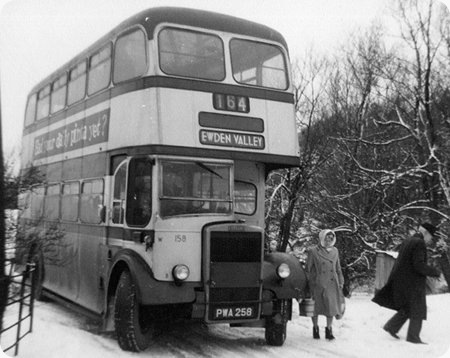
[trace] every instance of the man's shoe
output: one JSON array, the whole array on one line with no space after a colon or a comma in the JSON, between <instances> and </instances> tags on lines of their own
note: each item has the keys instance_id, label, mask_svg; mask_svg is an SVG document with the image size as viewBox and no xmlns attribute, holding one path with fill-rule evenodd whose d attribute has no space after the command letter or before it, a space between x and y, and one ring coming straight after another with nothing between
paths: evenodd
<instances>
[{"instance_id":1,"label":"man's shoe","mask_svg":"<svg viewBox=\"0 0 450 358\"><path fill-rule=\"evenodd\" d=\"M411 343L418 344L422 344L426 345L428 343L421 341L423 340L417 339L406 339L406 341Z\"/></svg>"},{"instance_id":2,"label":"man's shoe","mask_svg":"<svg viewBox=\"0 0 450 358\"><path fill-rule=\"evenodd\" d=\"M390 329L385 326L382 328L387 332L393 337L397 339L399 339L399 336L394 332Z\"/></svg>"}]
</instances>

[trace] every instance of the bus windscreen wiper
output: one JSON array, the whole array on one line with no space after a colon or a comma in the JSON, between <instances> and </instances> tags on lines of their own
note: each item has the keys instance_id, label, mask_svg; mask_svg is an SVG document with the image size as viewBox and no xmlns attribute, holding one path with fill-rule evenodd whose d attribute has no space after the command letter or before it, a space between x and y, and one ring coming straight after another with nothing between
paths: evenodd
<instances>
[{"instance_id":1,"label":"bus windscreen wiper","mask_svg":"<svg viewBox=\"0 0 450 358\"><path fill-rule=\"evenodd\" d=\"M200 162L194 162L203 169L215 175L216 176L217 176L221 179L223 179L223 177L215 171L204 164Z\"/></svg>"}]
</instances>

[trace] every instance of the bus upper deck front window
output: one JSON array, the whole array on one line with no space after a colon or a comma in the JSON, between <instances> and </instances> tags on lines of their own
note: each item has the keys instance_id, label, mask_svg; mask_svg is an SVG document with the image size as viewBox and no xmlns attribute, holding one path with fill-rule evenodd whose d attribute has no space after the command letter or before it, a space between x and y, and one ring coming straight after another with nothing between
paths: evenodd
<instances>
[{"instance_id":1,"label":"bus upper deck front window","mask_svg":"<svg viewBox=\"0 0 450 358\"><path fill-rule=\"evenodd\" d=\"M243 84L277 89L282 90L286 90L288 86L288 78L285 58L279 47L269 44L239 39L232 39L230 43L231 60L232 64L233 76L236 81Z\"/></svg>"},{"instance_id":2,"label":"bus upper deck front window","mask_svg":"<svg viewBox=\"0 0 450 358\"><path fill-rule=\"evenodd\" d=\"M232 207L232 202L230 192L230 179L231 165L199 162L162 161L160 199L160 209L162 217L182 215L223 214L227 214L231 213Z\"/></svg>"},{"instance_id":3,"label":"bus upper deck front window","mask_svg":"<svg viewBox=\"0 0 450 358\"><path fill-rule=\"evenodd\" d=\"M225 79L225 69L224 52L222 40L218 37L214 35L191 31L171 28L164 28L159 35L159 58L161 70L167 74L187 77L219 81Z\"/></svg>"}]
</instances>

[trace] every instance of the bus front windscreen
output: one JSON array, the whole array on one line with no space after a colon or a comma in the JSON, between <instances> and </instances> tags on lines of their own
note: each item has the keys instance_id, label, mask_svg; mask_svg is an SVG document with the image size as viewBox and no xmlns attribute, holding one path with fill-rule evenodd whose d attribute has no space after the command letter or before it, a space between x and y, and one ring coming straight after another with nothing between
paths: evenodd
<instances>
[{"instance_id":1,"label":"bus front windscreen","mask_svg":"<svg viewBox=\"0 0 450 358\"><path fill-rule=\"evenodd\" d=\"M254 41L239 39L232 39L230 42L231 61L234 79L239 83L247 85L270 88L281 90L286 90L288 86L288 81L286 61L284 56L280 48L274 45Z\"/></svg>"},{"instance_id":2,"label":"bus front windscreen","mask_svg":"<svg viewBox=\"0 0 450 358\"><path fill-rule=\"evenodd\" d=\"M220 81L225 78L225 65L223 44L221 39L218 36L204 33L172 28L166 28L161 31L159 35L159 55L160 67L164 73L171 75Z\"/></svg>"},{"instance_id":3,"label":"bus front windscreen","mask_svg":"<svg viewBox=\"0 0 450 358\"><path fill-rule=\"evenodd\" d=\"M231 165L213 163L180 161L164 161L161 163L160 208L160 213L162 217L185 215L220 214L230 214L232 210L231 185Z\"/></svg>"}]
</instances>

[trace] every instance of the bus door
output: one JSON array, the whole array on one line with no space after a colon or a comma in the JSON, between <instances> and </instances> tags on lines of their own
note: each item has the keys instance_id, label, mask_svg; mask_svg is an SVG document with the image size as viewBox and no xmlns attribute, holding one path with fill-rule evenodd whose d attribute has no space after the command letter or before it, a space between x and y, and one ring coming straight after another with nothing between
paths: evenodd
<instances>
[{"instance_id":1,"label":"bus door","mask_svg":"<svg viewBox=\"0 0 450 358\"><path fill-rule=\"evenodd\" d=\"M145 232L147 232L151 223L152 215L152 182L153 160L149 156L128 158L124 156L113 159L114 173L112 180L112 186L110 202L110 209L108 235L108 248L115 253L122 248L128 248L141 254L144 259L149 261L145 246L142 241Z\"/></svg>"}]
</instances>

